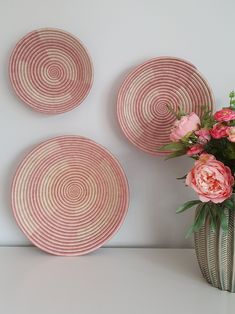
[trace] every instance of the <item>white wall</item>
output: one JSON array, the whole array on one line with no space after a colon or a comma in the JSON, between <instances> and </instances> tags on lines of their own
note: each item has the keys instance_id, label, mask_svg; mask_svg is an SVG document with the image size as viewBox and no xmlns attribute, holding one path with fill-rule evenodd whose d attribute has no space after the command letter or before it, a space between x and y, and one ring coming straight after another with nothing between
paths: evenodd
<instances>
[{"instance_id":1,"label":"white wall","mask_svg":"<svg viewBox=\"0 0 235 314\"><path fill-rule=\"evenodd\" d=\"M183 202L192 198L194 194L181 182L177 182L175 178L184 175L192 162L183 158L169 161L147 155L130 144L119 128L116 116L116 98L118 89L125 75L138 64L154 56L171 55L187 59L197 66L210 82L218 105L226 104L228 92L235 87L234 57L235 53L234 35L235 23L235 0L66 0L0 0L0 141L1 145L0 162L0 245L24 244L28 243L14 222L9 201L11 180L17 164L35 144L50 137L63 134L78 134L89 137L110 149L120 160L128 176L131 192L131 201L128 215L124 224L119 233L110 241L109 245L135 246L184 247L191 245L191 241L184 239L185 228L192 220L192 212L176 216L175 208ZM95 72L94 85L87 99L76 109L66 114L55 116L45 116L32 111L15 97L9 84L7 71L9 55L17 41L25 34L34 29L47 26L61 28L78 36L87 47L93 60Z\"/></svg>"}]
</instances>

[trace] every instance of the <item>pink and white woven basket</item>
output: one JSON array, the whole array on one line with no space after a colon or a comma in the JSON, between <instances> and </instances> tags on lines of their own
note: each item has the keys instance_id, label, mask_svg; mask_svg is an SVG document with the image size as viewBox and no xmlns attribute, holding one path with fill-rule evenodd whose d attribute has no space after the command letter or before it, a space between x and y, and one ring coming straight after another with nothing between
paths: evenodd
<instances>
[{"instance_id":1,"label":"pink and white woven basket","mask_svg":"<svg viewBox=\"0 0 235 314\"><path fill-rule=\"evenodd\" d=\"M35 30L29 33L18 42L11 55L9 65L9 70L10 80L16 93L21 100L35 110L47 114L57 114L66 112L73 109L80 104L88 94L91 88L93 80L93 67L87 50L81 42L74 36L67 32L58 29L50 28Z\"/></svg>"},{"instance_id":2,"label":"pink and white woven basket","mask_svg":"<svg viewBox=\"0 0 235 314\"><path fill-rule=\"evenodd\" d=\"M127 212L129 201L129 191L127 179L117 159L106 149L89 139L77 136L62 136L45 141L32 150L26 157L19 166L12 185L12 206L15 217L21 229L33 244L45 251L57 255L64 255L69 256L86 254L97 249L109 240L116 232L123 222Z\"/></svg>"},{"instance_id":3,"label":"pink and white woven basket","mask_svg":"<svg viewBox=\"0 0 235 314\"><path fill-rule=\"evenodd\" d=\"M173 57L160 57L150 60L140 65L131 72L124 81L119 91L117 103L117 114L120 125L125 135L135 146L148 153L155 155L165 155L165 152L157 150L162 146L170 142L169 136L172 125L175 120L174 115L168 110L167 105L176 111L179 105L184 111L188 113L193 111L200 116L202 113L202 107L206 105L212 110L214 101L211 90L206 81L196 67L187 61Z\"/></svg>"}]
</instances>

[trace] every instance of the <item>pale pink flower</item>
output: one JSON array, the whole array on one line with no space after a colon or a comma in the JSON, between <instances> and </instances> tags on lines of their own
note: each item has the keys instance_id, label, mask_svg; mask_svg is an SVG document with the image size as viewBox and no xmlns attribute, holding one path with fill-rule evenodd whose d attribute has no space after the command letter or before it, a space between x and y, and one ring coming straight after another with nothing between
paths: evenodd
<instances>
[{"instance_id":1,"label":"pale pink flower","mask_svg":"<svg viewBox=\"0 0 235 314\"><path fill-rule=\"evenodd\" d=\"M181 119L176 121L173 126L172 131L171 129L170 140L173 142L177 142L181 139L186 135L191 132L198 130L200 125L200 118L194 113L190 113L192 114L186 115L181 117Z\"/></svg>"},{"instance_id":2,"label":"pale pink flower","mask_svg":"<svg viewBox=\"0 0 235 314\"><path fill-rule=\"evenodd\" d=\"M229 198L232 194L232 187L234 183L234 178L232 175L230 168L226 166L221 162L215 159L213 155L203 153L197 161L192 169L188 174L186 178L186 184L194 189L198 194L199 198L202 202L206 202L211 201L214 203L220 203Z\"/></svg>"},{"instance_id":3,"label":"pale pink flower","mask_svg":"<svg viewBox=\"0 0 235 314\"><path fill-rule=\"evenodd\" d=\"M228 136L228 140L231 142L235 142L235 126L231 126L233 127L228 127L226 132Z\"/></svg>"}]
</instances>

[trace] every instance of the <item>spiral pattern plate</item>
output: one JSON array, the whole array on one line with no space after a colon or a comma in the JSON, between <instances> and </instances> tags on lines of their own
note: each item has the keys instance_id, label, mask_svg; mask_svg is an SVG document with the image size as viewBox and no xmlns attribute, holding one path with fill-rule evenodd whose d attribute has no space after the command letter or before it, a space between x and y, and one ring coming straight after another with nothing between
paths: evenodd
<instances>
[{"instance_id":1,"label":"spiral pattern plate","mask_svg":"<svg viewBox=\"0 0 235 314\"><path fill-rule=\"evenodd\" d=\"M45 251L57 255L82 255L97 249L110 239L121 225L126 215L129 202L129 191L126 177L118 161L106 149L89 139L77 136L64 136L51 139L40 144L29 153L19 166L13 181L12 192L12 206L15 217L21 229L33 244Z\"/></svg>"},{"instance_id":2,"label":"spiral pattern plate","mask_svg":"<svg viewBox=\"0 0 235 314\"><path fill-rule=\"evenodd\" d=\"M184 60L173 57L160 57L150 60L142 64L132 71L124 81L119 91L117 103L117 112L120 125L127 138L136 146L146 152L155 155L166 155L165 151L159 151L160 147L168 143L170 131L175 120L175 116L168 110L168 106L175 110L180 106L186 113L194 112L201 116L202 112L202 106L207 105L211 110L214 102L212 93L206 81L198 71L194 65Z\"/></svg>"},{"instance_id":3,"label":"spiral pattern plate","mask_svg":"<svg viewBox=\"0 0 235 314\"><path fill-rule=\"evenodd\" d=\"M57 114L66 112L73 109L81 103L88 94L91 88L93 80L93 69L91 60L85 47L77 38L67 32L57 29L49 28L45 28L30 32L20 40L14 49L11 55L9 65L9 70L10 80L16 93L21 100L35 110L47 114Z\"/></svg>"}]
</instances>

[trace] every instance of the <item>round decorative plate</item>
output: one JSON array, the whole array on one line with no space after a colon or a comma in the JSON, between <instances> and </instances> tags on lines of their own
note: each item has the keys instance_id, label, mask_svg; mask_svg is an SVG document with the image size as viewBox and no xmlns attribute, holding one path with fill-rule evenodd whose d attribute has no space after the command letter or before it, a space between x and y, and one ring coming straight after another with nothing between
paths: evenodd
<instances>
[{"instance_id":1,"label":"round decorative plate","mask_svg":"<svg viewBox=\"0 0 235 314\"><path fill-rule=\"evenodd\" d=\"M14 179L12 189L12 206L15 217L21 229L32 243L43 250L52 254L69 256L86 254L100 247L113 236L121 225L126 215L129 202L129 192L127 179L118 161L106 149L89 139L77 136L65 136L54 138L42 143L30 152L19 166Z\"/></svg>"},{"instance_id":2,"label":"round decorative plate","mask_svg":"<svg viewBox=\"0 0 235 314\"><path fill-rule=\"evenodd\" d=\"M59 114L73 109L81 103L88 94L91 88L93 80L93 68L90 58L86 49L80 41L72 35L64 31L57 29L46 28L33 31L29 33L20 40L14 49L11 56L9 66L9 74L12 85L16 93L22 101L37 111L48 114Z\"/></svg>"},{"instance_id":3,"label":"round decorative plate","mask_svg":"<svg viewBox=\"0 0 235 314\"><path fill-rule=\"evenodd\" d=\"M201 116L202 112L202 107L205 105L212 109L214 100L212 93L206 81L198 71L197 68L187 61L173 57L159 57L148 61L139 66L130 73L124 81L121 87L118 95L117 108L118 119L121 127L127 138L136 146L146 152L155 155L165 155L167 152L157 150L162 146L170 142L169 136L171 128L175 120L174 116L168 109L169 105L174 111L180 106L186 113L194 112Z\"/></svg>"}]
</instances>

